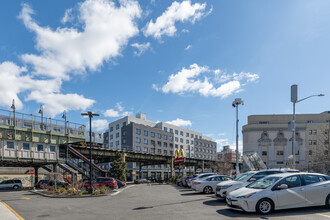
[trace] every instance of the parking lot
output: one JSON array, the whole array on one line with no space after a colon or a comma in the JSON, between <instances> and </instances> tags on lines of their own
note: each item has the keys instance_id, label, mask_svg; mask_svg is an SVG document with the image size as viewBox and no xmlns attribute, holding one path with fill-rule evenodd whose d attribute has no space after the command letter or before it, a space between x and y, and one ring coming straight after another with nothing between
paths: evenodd
<instances>
[{"instance_id":1,"label":"parking lot","mask_svg":"<svg viewBox=\"0 0 330 220\"><path fill-rule=\"evenodd\" d=\"M92 220L101 219L238 219L242 218L247 219L312 219L330 219L330 211L323 207L296 209L282 211L278 211L266 216L259 216L254 213L247 213L231 210L227 208L225 203L216 199L213 195L207 195L195 192L189 189L173 185L145 184L139 185L131 185L119 192L108 196L88 198L48 198L25 191L0 192L0 199L13 209L24 219L94 219Z\"/></svg>"}]
</instances>

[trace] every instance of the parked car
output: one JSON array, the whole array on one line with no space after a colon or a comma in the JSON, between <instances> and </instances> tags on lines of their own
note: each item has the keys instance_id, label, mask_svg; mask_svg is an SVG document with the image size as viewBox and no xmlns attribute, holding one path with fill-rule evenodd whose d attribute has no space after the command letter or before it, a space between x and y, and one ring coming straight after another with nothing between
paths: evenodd
<instances>
[{"instance_id":1,"label":"parked car","mask_svg":"<svg viewBox=\"0 0 330 220\"><path fill-rule=\"evenodd\" d=\"M183 177L181 178L180 178L176 180L176 184L179 186L183 186L183 182L185 178Z\"/></svg>"},{"instance_id":2,"label":"parked car","mask_svg":"<svg viewBox=\"0 0 330 220\"><path fill-rule=\"evenodd\" d=\"M232 178L228 176L220 175L212 175L214 176L209 176L202 179L195 180L191 188L192 189L196 191L202 192L206 194L211 194L209 193L215 192L217 184L221 182L226 181L232 180Z\"/></svg>"},{"instance_id":3,"label":"parked car","mask_svg":"<svg viewBox=\"0 0 330 220\"><path fill-rule=\"evenodd\" d=\"M226 199L227 205L231 208L237 210L243 210L247 212L256 212L262 214L268 214L274 210L286 209L293 208L325 205L328 208L330 208L330 177L325 175L313 173L283 173L271 175L256 181L247 186L229 193Z\"/></svg>"},{"instance_id":4,"label":"parked car","mask_svg":"<svg viewBox=\"0 0 330 220\"><path fill-rule=\"evenodd\" d=\"M55 185L55 181L43 180L39 180L35 186L36 188L41 189L46 187L47 186L53 186ZM56 185L60 187L63 187L68 186L68 183L59 181L56 181Z\"/></svg>"},{"instance_id":5,"label":"parked car","mask_svg":"<svg viewBox=\"0 0 330 220\"><path fill-rule=\"evenodd\" d=\"M120 180L116 180L117 182L118 188L121 188L126 186L126 183Z\"/></svg>"},{"instance_id":6,"label":"parked car","mask_svg":"<svg viewBox=\"0 0 330 220\"><path fill-rule=\"evenodd\" d=\"M193 182L196 180L204 178L209 176L216 175L218 174L214 173L201 173L203 174L199 174L192 178L188 180L188 187L191 187Z\"/></svg>"},{"instance_id":7,"label":"parked car","mask_svg":"<svg viewBox=\"0 0 330 220\"><path fill-rule=\"evenodd\" d=\"M0 185L0 189L12 189L17 190L22 188L22 184L21 180L5 180L1 182Z\"/></svg>"},{"instance_id":8,"label":"parked car","mask_svg":"<svg viewBox=\"0 0 330 220\"><path fill-rule=\"evenodd\" d=\"M92 181L92 186L95 187L101 187L105 186L111 188L111 189L115 189L119 187L118 186L117 182L114 178L108 177L100 177L93 180ZM91 187L90 186L89 180L84 182L84 187L87 188Z\"/></svg>"},{"instance_id":9,"label":"parked car","mask_svg":"<svg viewBox=\"0 0 330 220\"><path fill-rule=\"evenodd\" d=\"M266 176L279 173L294 172L299 172L298 170L290 169L268 169L270 170L250 171L245 173L239 176L235 179L232 181L227 181L217 184L216 191L216 196L220 199L225 199L228 194L228 193L240 188L248 185L253 182L262 178Z\"/></svg>"},{"instance_id":10,"label":"parked car","mask_svg":"<svg viewBox=\"0 0 330 220\"><path fill-rule=\"evenodd\" d=\"M147 183L151 183L151 181L146 179L138 179L133 182L136 184L140 184Z\"/></svg>"},{"instance_id":11,"label":"parked car","mask_svg":"<svg viewBox=\"0 0 330 220\"><path fill-rule=\"evenodd\" d=\"M197 176L198 175L195 175L191 176L185 177L182 183L182 186L187 187L188 187L188 181L193 178Z\"/></svg>"}]
</instances>

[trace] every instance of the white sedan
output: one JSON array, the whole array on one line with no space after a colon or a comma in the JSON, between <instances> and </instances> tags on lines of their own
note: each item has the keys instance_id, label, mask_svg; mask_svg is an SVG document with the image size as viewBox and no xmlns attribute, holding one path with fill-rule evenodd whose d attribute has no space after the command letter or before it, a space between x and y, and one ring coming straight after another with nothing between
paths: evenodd
<instances>
[{"instance_id":1,"label":"white sedan","mask_svg":"<svg viewBox=\"0 0 330 220\"><path fill-rule=\"evenodd\" d=\"M231 192L227 196L226 200L228 207L237 210L241 210L249 212L256 212L262 214L267 214L275 210L303 207L326 205L325 206L330 209L330 177L325 175L312 173L284 173L282 174L277 174L271 175L252 183L247 186Z\"/></svg>"},{"instance_id":2,"label":"white sedan","mask_svg":"<svg viewBox=\"0 0 330 220\"><path fill-rule=\"evenodd\" d=\"M232 180L232 178L227 176L221 175L212 175L214 176L209 176L205 178L196 180L193 183L190 189L201 192L208 194L209 194L216 191L215 190L217 186L217 184L223 181L227 181Z\"/></svg>"}]
</instances>

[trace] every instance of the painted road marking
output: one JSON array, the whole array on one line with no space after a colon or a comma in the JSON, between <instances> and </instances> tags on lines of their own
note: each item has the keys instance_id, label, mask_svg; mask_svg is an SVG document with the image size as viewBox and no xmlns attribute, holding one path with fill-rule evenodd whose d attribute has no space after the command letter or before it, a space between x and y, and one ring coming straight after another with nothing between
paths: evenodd
<instances>
[{"instance_id":1,"label":"painted road marking","mask_svg":"<svg viewBox=\"0 0 330 220\"><path fill-rule=\"evenodd\" d=\"M31 198L26 197L22 197L21 199L26 200L30 200Z\"/></svg>"},{"instance_id":2,"label":"painted road marking","mask_svg":"<svg viewBox=\"0 0 330 220\"><path fill-rule=\"evenodd\" d=\"M12 211L10 212L6 212L6 210L1 210L3 211L2 214L3 214L9 219L15 219L24 220L24 218L22 217L14 210L8 205L5 202L1 201L2 204L6 207L8 208L6 209ZM3 213L4 212L6 213ZM15 215L12 215L13 214ZM16 217L18 218L15 218Z\"/></svg>"},{"instance_id":3,"label":"painted road marking","mask_svg":"<svg viewBox=\"0 0 330 220\"><path fill-rule=\"evenodd\" d=\"M126 189L130 188L136 185L131 185L129 186L128 186L120 190L119 190L116 192L110 195L114 196L120 193Z\"/></svg>"},{"instance_id":4,"label":"painted road marking","mask_svg":"<svg viewBox=\"0 0 330 220\"><path fill-rule=\"evenodd\" d=\"M319 213L314 213L317 215L323 216L329 218L330 218L330 215L323 214Z\"/></svg>"}]
</instances>

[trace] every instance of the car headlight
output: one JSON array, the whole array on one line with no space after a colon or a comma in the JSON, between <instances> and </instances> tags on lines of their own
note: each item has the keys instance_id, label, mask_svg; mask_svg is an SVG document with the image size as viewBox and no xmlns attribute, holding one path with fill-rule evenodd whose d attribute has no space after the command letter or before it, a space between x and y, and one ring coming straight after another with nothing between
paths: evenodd
<instances>
[{"instance_id":1,"label":"car headlight","mask_svg":"<svg viewBox=\"0 0 330 220\"><path fill-rule=\"evenodd\" d=\"M233 185L223 185L225 186L220 186L220 189L226 189L232 186Z\"/></svg>"},{"instance_id":2,"label":"car headlight","mask_svg":"<svg viewBox=\"0 0 330 220\"><path fill-rule=\"evenodd\" d=\"M240 196L236 198L248 198L257 193L255 192L244 196Z\"/></svg>"}]
</instances>

